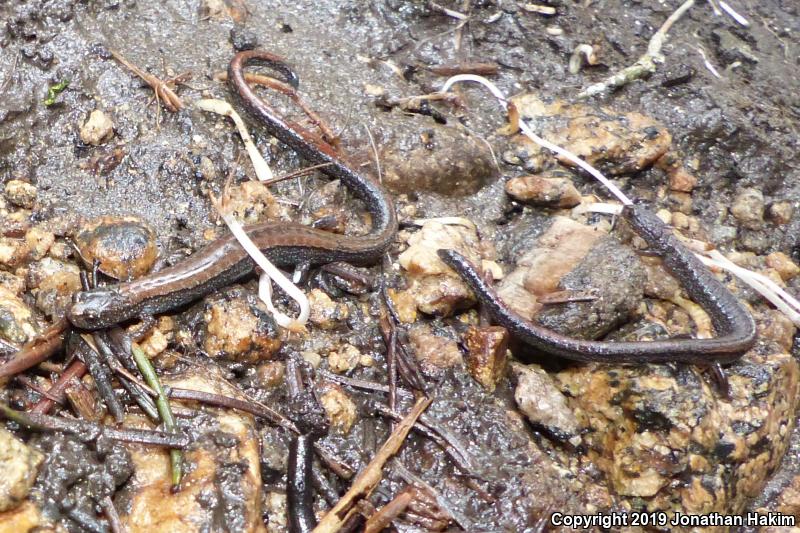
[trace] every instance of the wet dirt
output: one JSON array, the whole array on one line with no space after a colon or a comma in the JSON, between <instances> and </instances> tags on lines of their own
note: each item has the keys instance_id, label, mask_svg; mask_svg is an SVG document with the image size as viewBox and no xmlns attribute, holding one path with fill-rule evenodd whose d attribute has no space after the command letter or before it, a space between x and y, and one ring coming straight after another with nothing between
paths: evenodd
<instances>
[{"instance_id":1,"label":"wet dirt","mask_svg":"<svg viewBox=\"0 0 800 533\"><path fill-rule=\"evenodd\" d=\"M524 11L522 2L479 0L470 2L470 22L458 30L460 21L416 0L247 1L244 21L205 16L199 0L134 1L130 0L30 0L0 3L0 183L20 179L37 185L39 199L33 217L67 229L80 219L112 214L140 216L155 228L162 258L169 262L189 253L204 241L203 232L214 225L208 192L220 193L229 175L242 182L250 172L236 133L225 120L189 106L174 115L159 107L148 87L105 53L112 48L149 72L167 79L189 71L193 77L177 90L187 103L206 97L230 98L227 87L212 76L226 68L235 46L255 45L286 57L299 73L303 95L341 136L342 150L364 165L373 166L368 129L379 147L392 138L418 136L442 122L480 134L493 148L504 178L524 171L502 161L508 140L495 132L506 121L494 100L477 88L460 88L463 108L432 103L433 117L416 113L399 121L376 100L372 86L397 99L432 92L443 82L425 67L479 61L500 65L494 80L507 95L533 91L545 100L573 98L582 88L633 62L646 50L648 39L679 4L634 1L552 2L558 14L550 17ZM800 260L800 215L787 224L740 230L736 236L718 229L737 225L726 210L741 187L759 187L768 206L784 200L800 210L800 174L797 127L800 114L800 81L794 74L798 66L800 6L792 0L742 1L735 3L751 24L745 29L701 1L675 25L663 50L667 62L651 77L596 100L624 111L638 111L663 123L672 134L674 147L700 180L692 196L691 214L701 218L716 244L763 253L780 250ZM420 440L401 453L401 461L439 489L471 531L524 530L548 509L577 510L605 498L574 489L599 478L596 471L583 471L580 480L562 480L553 472L541 472L542 454L556 455L542 436L508 418L513 405L508 383L488 396L461 370L446 372L430 414L472 444L484 464L483 499L453 476L453 467L433 445ZM415 217L465 216L476 222L483 237L494 241L502 259L545 226L549 218L539 210L511 205L504 194L502 176L470 195L454 197L419 191L400 198L400 206L416 205ZM355 465L363 465L388 432L386 423L363 417L348 437L328 437L325 444ZM663 206L671 203L663 170L652 168L618 180L630 195ZM376 366L361 373L364 379L383 380L382 342L358 313L349 322L348 342L375 355ZM800 431L795 430L787 457L753 507L766 506L800 471ZM82 143L79 130L94 108L107 112L114 123L114 137L96 148ZM303 165L295 155L253 128L256 143L279 175ZM275 195L297 205L325 180L310 178L275 185ZM567 67L572 50L583 42L595 45L600 63L571 75ZM246 390L254 372L251 367L232 365L231 374ZM377 502L385 503L402 484L390 478L379 488ZM575 183L581 193L608 197L596 184L584 179ZM70 81L51 107L44 104L48 87ZM63 492L61 478L48 474L41 483ZM281 401L281 394L250 390L265 401ZM43 449L75 446L45 439ZM443 334L455 337L453 326L435 322ZM462 11L462 2L442 0L441 5ZM718 78L705 65L700 49L720 73ZM554 494L572 494L572 501L551 499ZM555 25L564 31L560 36L546 32ZM76 462L89 452L74 450ZM800 277L788 289L800 291ZM81 486L79 498L92 488ZM48 512L63 513L48 503Z\"/></svg>"}]
</instances>

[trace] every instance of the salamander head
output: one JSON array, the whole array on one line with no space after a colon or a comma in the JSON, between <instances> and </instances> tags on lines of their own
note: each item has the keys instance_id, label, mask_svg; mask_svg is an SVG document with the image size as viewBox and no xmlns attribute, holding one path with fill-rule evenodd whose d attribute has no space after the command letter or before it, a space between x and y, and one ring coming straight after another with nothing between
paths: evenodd
<instances>
[{"instance_id":1,"label":"salamander head","mask_svg":"<svg viewBox=\"0 0 800 533\"><path fill-rule=\"evenodd\" d=\"M82 291L75 294L72 305L67 312L67 316L74 325L80 328L93 330L111 326L130 318L135 312L130 302L119 292L113 288L102 287L86 291Z\"/></svg>"}]
</instances>

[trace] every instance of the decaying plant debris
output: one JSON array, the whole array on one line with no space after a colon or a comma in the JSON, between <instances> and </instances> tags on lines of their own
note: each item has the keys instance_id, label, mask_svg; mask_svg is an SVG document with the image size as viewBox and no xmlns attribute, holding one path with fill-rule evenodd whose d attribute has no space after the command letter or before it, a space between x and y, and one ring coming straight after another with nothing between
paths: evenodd
<instances>
[{"instance_id":1,"label":"decaying plant debris","mask_svg":"<svg viewBox=\"0 0 800 533\"><path fill-rule=\"evenodd\" d=\"M558 530L549 515L649 511L696 515L753 511L800 516L797 409L800 380L794 339L800 320L800 238L796 61L800 12L793 4L686 0L663 3L386 0L277 3L268 1L94 2L28 0L0 6L0 417L0 531L306 531L434 531ZM269 279L250 277L173 312L96 332L76 332L63 316L76 290L144 275L178 262L239 224L294 221L338 234L361 235L372 225L361 201L269 136L237 106L221 74L235 52L256 47L284 56L299 74L299 89L254 69L248 79L288 117L317 132L360 170L377 176L395 198L401 228L385 260L375 265L333 264L287 274L299 287L294 301L281 289L266 298ZM463 281L438 258L437 249L455 249L480 267L510 308L526 318L573 337L619 341L714 335L707 316L619 218L617 200L565 155L541 148L528 133L542 136L600 169L624 195L648 204L749 308L759 329L756 347L722 370L697 366L572 364L535 353L492 322ZM447 76L491 78L503 100L467 84L439 91ZM205 112L214 100L230 102L250 131L240 135L226 119Z\"/></svg>"}]
</instances>

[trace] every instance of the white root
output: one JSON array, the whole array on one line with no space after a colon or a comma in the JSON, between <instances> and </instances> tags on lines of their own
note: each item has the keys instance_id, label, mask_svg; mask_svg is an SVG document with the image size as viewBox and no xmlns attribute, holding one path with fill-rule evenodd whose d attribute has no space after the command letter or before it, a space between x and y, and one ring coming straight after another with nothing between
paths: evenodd
<instances>
[{"instance_id":1,"label":"white root","mask_svg":"<svg viewBox=\"0 0 800 533\"><path fill-rule=\"evenodd\" d=\"M274 266L249 237L240 223L219 203L215 201L215 205L221 216L231 232L243 248L263 271L259 278L259 296L280 326L293 331L301 331L308 320L310 313L310 303L305 293L283 274L278 268ZM258 179L262 182L274 179L272 171L255 146L243 121L230 104L222 100L210 99L204 99L195 103L200 109L230 117L234 121L253 164ZM298 304L300 311L297 318L292 318L276 309L272 301L272 280L276 283L282 290Z\"/></svg>"}]
</instances>

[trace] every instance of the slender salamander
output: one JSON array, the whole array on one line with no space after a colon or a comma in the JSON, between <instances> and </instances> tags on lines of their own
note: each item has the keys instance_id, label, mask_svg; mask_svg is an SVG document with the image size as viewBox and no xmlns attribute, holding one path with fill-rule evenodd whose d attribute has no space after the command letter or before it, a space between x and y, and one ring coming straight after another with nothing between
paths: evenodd
<instances>
[{"instance_id":1,"label":"slender salamander","mask_svg":"<svg viewBox=\"0 0 800 533\"><path fill-rule=\"evenodd\" d=\"M755 344L756 328L753 318L747 310L688 249L683 246L660 219L642 206L624 206L622 216L647 243L668 269L682 284L690 298L702 306L709 314L718 337L709 339L672 339L651 341L621 342L593 341L570 338L528 321L505 305L468 260L454 250L439 250L440 257L461 276L477 295L478 299L495 321L527 344L546 353L572 360L588 362L592 361L612 363L679 362L702 364L733 362Z\"/></svg>"},{"instance_id":2,"label":"slender salamander","mask_svg":"<svg viewBox=\"0 0 800 533\"><path fill-rule=\"evenodd\" d=\"M236 54L229 65L228 78L232 89L242 104L271 134L294 150L311 164L327 164L320 171L339 180L363 200L372 218L372 231L364 236L339 235L299 225L272 222L253 225L245 228L249 236L273 263L283 267L304 263L319 264L341 261L364 264L378 261L394 239L397 229L396 214L392 199L374 179L357 172L338 155L332 147L315 134L280 117L277 112L257 95L245 80L244 69L251 64L264 64L283 74L293 86L297 86L297 77L282 58L263 51L251 50ZM77 293L67 316L75 326L87 329L104 328L144 314L157 314L183 306L213 291L226 286L252 272L256 265L233 236L227 234L179 263L136 280L102 287Z\"/></svg>"}]
</instances>

